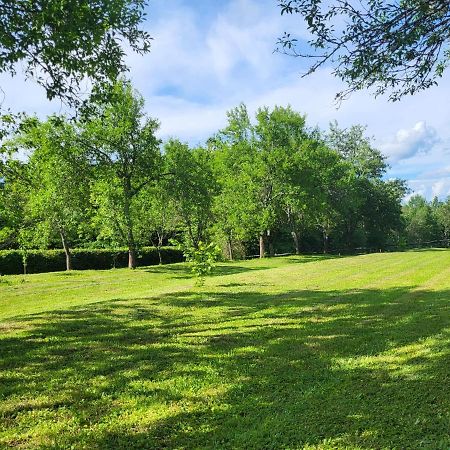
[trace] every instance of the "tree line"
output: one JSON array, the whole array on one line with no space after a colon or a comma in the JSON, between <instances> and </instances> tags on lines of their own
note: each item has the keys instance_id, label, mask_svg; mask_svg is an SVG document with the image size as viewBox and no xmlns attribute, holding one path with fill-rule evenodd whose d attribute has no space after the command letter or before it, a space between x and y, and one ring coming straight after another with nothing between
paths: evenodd
<instances>
[{"instance_id":1,"label":"tree line","mask_svg":"<svg viewBox=\"0 0 450 450\"><path fill-rule=\"evenodd\" d=\"M288 107L259 108L252 119L244 103L228 112L226 126L208 139L205 145L193 148L175 138L163 143L156 136L159 123L144 112L144 101L127 80L118 81L106 97L94 97L73 121L56 114L43 121L33 117L3 117L2 158L0 168L0 245L4 248L64 248L67 269L71 269L71 248L113 248L124 246L128 249L130 268L135 267L138 248L149 244L160 248L173 238L194 249L205 243L215 242L220 245L226 258L233 259L256 254L262 257L282 252L351 251L360 248L384 249L415 238L421 225L415 212L420 201L415 197L403 208L401 203L407 191L404 180L386 180L387 160L365 135L365 128L358 125L343 130L334 122L326 132L307 126L305 116ZM448 239L449 204L439 203L440 212L431 214L436 223L435 229Z\"/></svg>"}]
</instances>

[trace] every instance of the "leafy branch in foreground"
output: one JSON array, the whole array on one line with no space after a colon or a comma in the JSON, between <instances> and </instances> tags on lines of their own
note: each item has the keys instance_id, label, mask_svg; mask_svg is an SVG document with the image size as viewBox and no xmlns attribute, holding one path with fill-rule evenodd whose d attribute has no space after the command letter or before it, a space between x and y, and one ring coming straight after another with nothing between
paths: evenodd
<instances>
[{"instance_id":1,"label":"leafy branch in foreground","mask_svg":"<svg viewBox=\"0 0 450 450\"><path fill-rule=\"evenodd\" d=\"M375 95L389 93L389 100L396 101L408 94L414 94L435 85L449 64L450 56L450 3L446 0L396 0L388 3L383 0L361 0L357 2L348 0L338 0L331 2L322 2L322 0L284 0L279 3L281 14L298 14L304 18L312 38L309 42L311 52L304 52L298 39L287 31L278 41L277 51L294 56L315 60L305 75L310 74L331 63L335 75L346 83L348 87L336 95L338 101L345 99L354 91L369 88L375 88Z\"/></svg>"},{"instance_id":2,"label":"leafy branch in foreground","mask_svg":"<svg viewBox=\"0 0 450 450\"><path fill-rule=\"evenodd\" d=\"M45 90L49 99L58 97L70 104L80 104L80 84L88 79L98 88L108 85L127 69L124 59L125 55L124 45L141 54L149 51L151 38L147 32L140 27L145 17L146 0L32 0L5 0L0 2L0 73L5 72L15 76L19 63L27 77L35 79Z\"/></svg>"}]
</instances>

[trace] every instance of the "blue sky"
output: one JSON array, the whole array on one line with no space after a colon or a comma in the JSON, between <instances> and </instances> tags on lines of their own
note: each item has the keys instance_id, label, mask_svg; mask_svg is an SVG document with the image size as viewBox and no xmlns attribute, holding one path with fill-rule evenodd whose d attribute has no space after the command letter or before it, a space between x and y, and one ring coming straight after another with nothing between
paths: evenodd
<instances>
[{"instance_id":1,"label":"blue sky","mask_svg":"<svg viewBox=\"0 0 450 450\"><path fill-rule=\"evenodd\" d=\"M408 179L412 191L428 196L450 196L450 71L441 81L439 86L396 103L390 103L384 98L374 99L368 91L355 94L337 109L333 97L343 86L331 74L331 68L325 67L306 79L299 76L306 68L305 62L273 52L277 39L284 30L294 31L300 38L308 38L305 27L300 18L281 16L276 0L172 0L150 0L145 27L154 38L151 52L144 56L128 54L127 59L130 66L130 77L145 99L148 113L161 121L160 137L178 137L194 145L202 142L225 123L227 110L244 101L253 113L259 106L288 105L307 115L309 125L327 128L329 122L336 119L344 127L357 123L367 125L367 133L375 138L376 145L388 156L391 167L388 176ZM4 105L42 115L65 110L58 102L49 103L40 87L29 81L25 82L19 77L0 76L0 85L5 92Z\"/></svg>"}]
</instances>

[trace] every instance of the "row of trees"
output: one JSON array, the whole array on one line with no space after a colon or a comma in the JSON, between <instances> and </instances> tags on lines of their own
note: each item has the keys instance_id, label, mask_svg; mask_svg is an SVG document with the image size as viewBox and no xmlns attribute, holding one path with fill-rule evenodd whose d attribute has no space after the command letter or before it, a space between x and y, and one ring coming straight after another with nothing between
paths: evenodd
<instances>
[{"instance_id":1,"label":"row of trees","mask_svg":"<svg viewBox=\"0 0 450 450\"><path fill-rule=\"evenodd\" d=\"M441 246L442 244L450 246L450 197L445 201L440 201L436 198L429 202L419 194L410 199L403 209L403 213L405 225L405 238L407 243L415 246L428 245Z\"/></svg>"},{"instance_id":2,"label":"row of trees","mask_svg":"<svg viewBox=\"0 0 450 450\"><path fill-rule=\"evenodd\" d=\"M119 81L106 100L94 100L76 122L54 115L43 122L34 118L3 124L9 126L8 138L2 143L0 223L0 239L2 247L56 247L58 239L66 252L67 268L71 268L71 247L128 247L130 267L135 267L137 249L142 245L152 244L160 247L172 237L196 249L201 243L214 241L221 244L226 256L231 259L259 251L261 257L279 252L350 250L360 247L381 248L400 241L404 228L401 212L401 201L406 191L405 182L398 180L385 180L386 159L364 135L365 128L357 125L343 131L334 123L326 133L306 127L304 116L288 107L260 108L252 121L243 104L228 112L228 124L208 140L204 147L193 148L173 138L163 145L156 135L159 123L145 114L143 100L127 81Z\"/></svg>"}]
</instances>

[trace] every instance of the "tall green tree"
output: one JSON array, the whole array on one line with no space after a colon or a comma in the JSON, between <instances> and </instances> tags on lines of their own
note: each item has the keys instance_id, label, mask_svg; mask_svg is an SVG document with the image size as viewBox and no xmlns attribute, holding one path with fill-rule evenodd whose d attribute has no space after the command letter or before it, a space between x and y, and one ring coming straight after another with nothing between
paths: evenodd
<instances>
[{"instance_id":1,"label":"tall green tree","mask_svg":"<svg viewBox=\"0 0 450 450\"><path fill-rule=\"evenodd\" d=\"M145 244L150 242L157 248L160 264L162 264L162 259L161 248L175 233L180 227L180 219L175 200L171 197L170 192L169 185L172 181L171 176L167 174L160 178L156 184L149 185L142 189L135 201L136 230L137 240L141 243Z\"/></svg>"},{"instance_id":2,"label":"tall green tree","mask_svg":"<svg viewBox=\"0 0 450 450\"><path fill-rule=\"evenodd\" d=\"M108 101L96 103L92 107L97 113L83 125L81 144L85 149L95 169L96 180L93 192L93 200L97 206L97 212L103 235L114 236L115 241L128 246L130 268L136 268L136 250L134 206L138 195L142 189L159 178L162 168L160 141L155 135L159 125L158 121L147 116L144 112L144 100L132 87L129 82L122 80L115 84Z\"/></svg>"},{"instance_id":3,"label":"tall green tree","mask_svg":"<svg viewBox=\"0 0 450 450\"><path fill-rule=\"evenodd\" d=\"M212 222L212 216L213 198L217 190L216 180L214 174L212 156L209 151L203 148L190 149L188 145L176 140L170 140L164 147L165 165L168 175L167 191L181 221L186 243L194 248L198 248L199 242L208 242L208 230Z\"/></svg>"},{"instance_id":4,"label":"tall green tree","mask_svg":"<svg viewBox=\"0 0 450 450\"><path fill-rule=\"evenodd\" d=\"M52 233L57 233L62 244L66 257L66 270L72 270L71 248L73 243L83 231L84 224L88 219L87 214L89 210L89 164L79 146L74 126L62 117L53 116L43 123L33 119L29 120L12 144L18 148L29 152L29 159L26 165L27 171L22 183L26 185L26 201L24 207L25 217L31 224L34 230L34 244L48 245ZM33 236L29 233L22 233L22 236Z\"/></svg>"},{"instance_id":5,"label":"tall green tree","mask_svg":"<svg viewBox=\"0 0 450 450\"><path fill-rule=\"evenodd\" d=\"M439 226L442 231L442 234L447 246L450 246L450 195L444 202L440 202L437 208L436 215L437 221Z\"/></svg>"},{"instance_id":6,"label":"tall green tree","mask_svg":"<svg viewBox=\"0 0 450 450\"><path fill-rule=\"evenodd\" d=\"M430 204L426 200L425 198L419 195L414 195L403 208L403 214L406 222L405 231L408 243L412 245L422 245L427 244L436 240L438 233L439 226L434 215Z\"/></svg>"}]
</instances>

